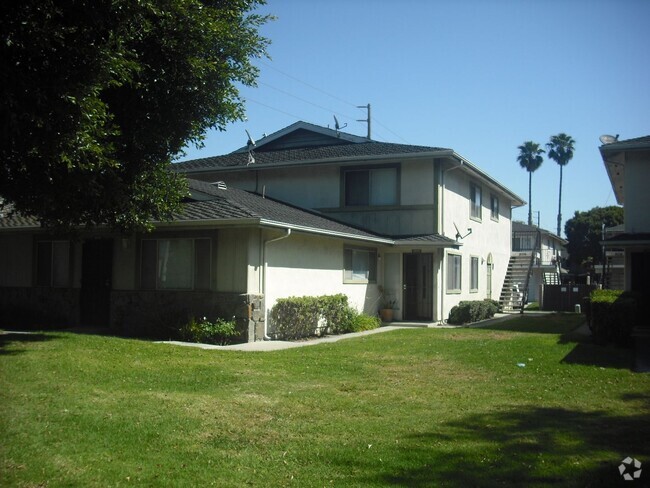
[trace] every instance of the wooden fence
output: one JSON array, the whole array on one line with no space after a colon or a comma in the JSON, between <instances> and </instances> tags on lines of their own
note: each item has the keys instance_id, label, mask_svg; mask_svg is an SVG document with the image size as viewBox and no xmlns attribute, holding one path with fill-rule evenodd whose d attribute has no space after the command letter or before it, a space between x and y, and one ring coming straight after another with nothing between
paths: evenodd
<instances>
[{"instance_id":1,"label":"wooden fence","mask_svg":"<svg viewBox=\"0 0 650 488\"><path fill-rule=\"evenodd\" d=\"M576 303L582 305L582 301L584 297L588 297L591 291L595 289L596 285L574 284L564 284L560 285L541 285L540 304L541 310L548 311L574 312Z\"/></svg>"}]
</instances>

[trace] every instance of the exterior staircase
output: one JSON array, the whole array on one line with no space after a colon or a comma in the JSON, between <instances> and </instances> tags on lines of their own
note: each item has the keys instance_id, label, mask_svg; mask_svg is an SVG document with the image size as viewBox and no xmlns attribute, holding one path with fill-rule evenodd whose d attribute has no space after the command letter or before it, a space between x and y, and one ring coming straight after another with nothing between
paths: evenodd
<instances>
[{"instance_id":1,"label":"exterior staircase","mask_svg":"<svg viewBox=\"0 0 650 488\"><path fill-rule=\"evenodd\" d=\"M525 293L524 293L530 271L531 258L530 253L516 253L511 255L508 266L506 275L499 300L503 311L513 311L517 309L521 309L525 303L524 301Z\"/></svg>"}]
</instances>

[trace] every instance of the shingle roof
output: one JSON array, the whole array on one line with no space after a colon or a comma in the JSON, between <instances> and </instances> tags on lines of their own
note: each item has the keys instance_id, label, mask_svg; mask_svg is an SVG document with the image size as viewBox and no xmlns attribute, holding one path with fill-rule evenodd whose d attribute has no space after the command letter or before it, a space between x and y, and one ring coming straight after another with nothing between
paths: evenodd
<instances>
[{"instance_id":1,"label":"shingle roof","mask_svg":"<svg viewBox=\"0 0 650 488\"><path fill-rule=\"evenodd\" d=\"M433 245L442 245L446 246L455 245L457 246L458 244L455 240L439 234L429 234L427 235L403 236L395 237L395 243L398 244L417 244L417 243Z\"/></svg>"},{"instance_id":2,"label":"shingle roof","mask_svg":"<svg viewBox=\"0 0 650 488\"><path fill-rule=\"evenodd\" d=\"M350 158L395 155L423 153L438 151L450 151L450 149L434 147L378 142L373 141L364 143L342 144L259 152L254 152L255 165L268 165L307 162L327 162L327 160L334 160ZM247 152L237 152L224 155L192 160L173 164L172 169L179 172L190 172L198 170L205 170L238 167L246 167L249 163L249 156Z\"/></svg>"},{"instance_id":3,"label":"shingle roof","mask_svg":"<svg viewBox=\"0 0 650 488\"><path fill-rule=\"evenodd\" d=\"M40 227L40 224L38 220L32 217L22 215L13 211L13 207L9 205L0 206L0 228L17 228Z\"/></svg>"},{"instance_id":4,"label":"shingle roof","mask_svg":"<svg viewBox=\"0 0 650 488\"><path fill-rule=\"evenodd\" d=\"M191 189L211 196L212 200L190 202L186 203L182 212L173 216L173 222L249 218L258 220L262 223L269 223L282 224L289 226L305 228L324 233L343 234L362 239L391 241L391 239L339 222L311 211L306 210L253 193L234 188L223 189L208 183L188 178L188 184Z\"/></svg>"},{"instance_id":5,"label":"shingle roof","mask_svg":"<svg viewBox=\"0 0 650 488\"><path fill-rule=\"evenodd\" d=\"M170 225L191 224L214 221L217 225L219 221L238 220L245 224L283 226L320 234L392 244L402 245L415 243L451 246L458 243L451 239L437 234L392 237L379 235L335 220L312 211L303 209L257 194L234 188L222 188L199 180L187 179L190 190L201 193L210 199L184 202L181 211L173 215ZM40 224L35 218L22 216L18 214L9 215L6 206L0 217L0 229L39 228Z\"/></svg>"}]
</instances>

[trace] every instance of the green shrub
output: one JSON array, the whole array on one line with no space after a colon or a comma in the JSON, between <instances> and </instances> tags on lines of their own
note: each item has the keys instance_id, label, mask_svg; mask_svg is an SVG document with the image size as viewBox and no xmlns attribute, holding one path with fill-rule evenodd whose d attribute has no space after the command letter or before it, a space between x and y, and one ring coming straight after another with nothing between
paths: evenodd
<instances>
[{"instance_id":1,"label":"green shrub","mask_svg":"<svg viewBox=\"0 0 650 488\"><path fill-rule=\"evenodd\" d=\"M355 310L349 306L347 295L343 294L331 295L318 297L320 314L324 322L325 331L334 334L344 333L351 330L353 325L352 323L355 318Z\"/></svg>"},{"instance_id":2,"label":"green shrub","mask_svg":"<svg viewBox=\"0 0 650 488\"><path fill-rule=\"evenodd\" d=\"M239 334L234 320L228 321L218 318L214 321L210 321L205 316L203 319L197 320L191 317L190 321L182 326L179 332L182 340L192 342L223 345L230 344Z\"/></svg>"},{"instance_id":3,"label":"green shrub","mask_svg":"<svg viewBox=\"0 0 650 488\"><path fill-rule=\"evenodd\" d=\"M273 331L276 338L287 340L293 340L316 335L319 329L320 311L319 301L317 297L290 297L286 298L278 299L276 303L271 310L271 319L274 327Z\"/></svg>"},{"instance_id":4,"label":"green shrub","mask_svg":"<svg viewBox=\"0 0 650 488\"><path fill-rule=\"evenodd\" d=\"M378 326L379 320L363 314L358 314L348 303L348 297L343 294L315 297L293 297L278 299L276 303L271 310L270 316L273 326L273 334L275 338L286 340L292 340L326 334L326 333L337 334L371 329Z\"/></svg>"},{"instance_id":5,"label":"green shrub","mask_svg":"<svg viewBox=\"0 0 650 488\"><path fill-rule=\"evenodd\" d=\"M362 313L360 314L356 314L351 322L351 326L349 332L358 332L375 329L381 326L381 322L380 318L376 316L372 316Z\"/></svg>"},{"instance_id":6,"label":"green shrub","mask_svg":"<svg viewBox=\"0 0 650 488\"><path fill-rule=\"evenodd\" d=\"M612 342L618 345L627 346L631 345L631 331L637 323L637 304L638 298L635 294L618 290L593 290L590 295L590 326L594 342L601 344Z\"/></svg>"},{"instance_id":7,"label":"green shrub","mask_svg":"<svg viewBox=\"0 0 650 488\"><path fill-rule=\"evenodd\" d=\"M454 325L461 325L475 322L493 317L499 310L499 303L493 300L479 300L475 301L461 301L458 305L453 307L450 312L447 323Z\"/></svg>"}]
</instances>

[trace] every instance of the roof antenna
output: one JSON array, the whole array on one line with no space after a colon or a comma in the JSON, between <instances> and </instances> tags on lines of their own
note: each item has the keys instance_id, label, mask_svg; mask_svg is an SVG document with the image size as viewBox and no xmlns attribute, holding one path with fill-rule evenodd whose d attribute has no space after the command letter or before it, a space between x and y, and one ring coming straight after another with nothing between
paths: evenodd
<instances>
[{"instance_id":1,"label":"roof antenna","mask_svg":"<svg viewBox=\"0 0 650 488\"><path fill-rule=\"evenodd\" d=\"M255 163L255 157L254 159L253 149L256 145L255 141L251 136L248 130L246 128L245 131L248 137L247 143L248 151L248 161L247 166Z\"/></svg>"},{"instance_id":2,"label":"roof antenna","mask_svg":"<svg viewBox=\"0 0 650 488\"><path fill-rule=\"evenodd\" d=\"M341 126L336 116L334 114L335 128L336 132L337 130L337 135L339 131L344 128L348 126L347 122L345 125Z\"/></svg>"}]
</instances>

